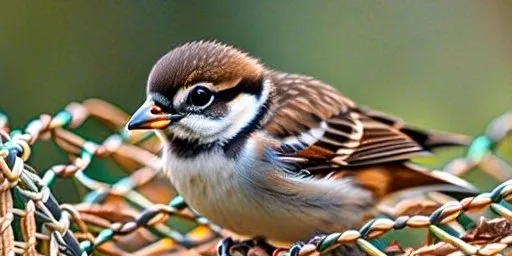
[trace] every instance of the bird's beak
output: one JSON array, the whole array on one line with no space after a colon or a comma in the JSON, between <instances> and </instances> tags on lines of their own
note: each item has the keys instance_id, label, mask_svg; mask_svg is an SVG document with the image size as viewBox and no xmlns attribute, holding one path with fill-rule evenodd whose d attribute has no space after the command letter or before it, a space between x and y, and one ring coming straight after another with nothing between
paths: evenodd
<instances>
[{"instance_id":1,"label":"bird's beak","mask_svg":"<svg viewBox=\"0 0 512 256\"><path fill-rule=\"evenodd\" d=\"M128 130L158 129L163 129L167 127L174 121L177 121L183 116L181 115L168 114L162 111L162 109L151 101L147 101L136 111L128 122L127 125Z\"/></svg>"}]
</instances>

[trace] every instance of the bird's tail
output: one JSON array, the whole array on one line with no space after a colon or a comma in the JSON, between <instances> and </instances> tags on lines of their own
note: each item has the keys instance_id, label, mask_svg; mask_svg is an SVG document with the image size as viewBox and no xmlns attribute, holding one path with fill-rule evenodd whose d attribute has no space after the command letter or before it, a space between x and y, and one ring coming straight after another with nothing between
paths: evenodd
<instances>
[{"instance_id":1,"label":"bird's tail","mask_svg":"<svg viewBox=\"0 0 512 256\"><path fill-rule=\"evenodd\" d=\"M362 106L358 109L363 114L372 118L373 119L391 126L394 127L409 136L425 149L429 151L437 148L451 146L466 146L470 144L472 140L471 136L430 130L431 131L424 130L408 125L401 119L383 112L378 111Z\"/></svg>"},{"instance_id":2,"label":"bird's tail","mask_svg":"<svg viewBox=\"0 0 512 256\"><path fill-rule=\"evenodd\" d=\"M433 192L439 192L459 200L466 197L478 195L478 190L472 184L454 175L445 172L437 171L433 171L415 164L407 162L397 162L377 167L363 168L355 171L356 180L362 185L372 191L376 197L381 198L393 193L404 190L413 188L417 191L424 193Z\"/></svg>"},{"instance_id":3,"label":"bird's tail","mask_svg":"<svg viewBox=\"0 0 512 256\"><path fill-rule=\"evenodd\" d=\"M407 126L403 126L400 130L409 136L417 142L424 148L429 151L437 148L451 146L468 146L473 139L469 136L458 134L436 131L425 131Z\"/></svg>"},{"instance_id":4,"label":"bird's tail","mask_svg":"<svg viewBox=\"0 0 512 256\"><path fill-rule=\"evenodd\" d=\"M425 193L430 192L439 192L445 194L458 200L468 197L475 196L479 194L479 190L473 185L467 181L459 177L449 173L437 170L430 171L426 168L412 163L404 163L404 166L416 172L420 173L429 177L433 181L429 184L427 184L423 187L420 186L420 190Z\"/></svg>"}]
</instances>

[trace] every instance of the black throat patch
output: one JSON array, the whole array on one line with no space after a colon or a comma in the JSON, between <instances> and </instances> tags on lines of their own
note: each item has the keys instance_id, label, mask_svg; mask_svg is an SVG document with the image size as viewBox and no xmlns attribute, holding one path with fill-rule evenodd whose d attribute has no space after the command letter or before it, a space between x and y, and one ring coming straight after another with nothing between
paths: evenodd
<instances>
[{"instance_id":1,"label":"black throat patch","mask_svg":"<svg viewBox=\"0 0 512 256\"><path fill-rule=\"evenodd\" d=\"M183 158L191 158L195 157L200 154L212 151L216 147L216 143L201 143L196 139L187 139L176 137L172 135L168 135L167 138L170 145L170 151L178 157Z\"/></svg>"}]
</instances>

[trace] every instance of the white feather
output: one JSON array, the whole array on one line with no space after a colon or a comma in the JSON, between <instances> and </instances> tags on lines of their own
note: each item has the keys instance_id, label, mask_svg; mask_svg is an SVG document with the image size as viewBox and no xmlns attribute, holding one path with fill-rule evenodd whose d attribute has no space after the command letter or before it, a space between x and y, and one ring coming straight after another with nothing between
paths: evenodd
<instances>
[{"instance_id":1,"label":"white feather","mask_svg":"<svg viewBox=\"0 0 512 256\"><path fill-rule=\"evenodd\" d=\"M328 126L325 122L321 122L319 127L313 128L309 130L304 132L297 136L290 136L283 139L281 145L292 145L290 146L304 144L308 145L308 146L313 144L320 139L328 128Z\"/></svg>"},{"instance_id":2,"label":"white feather","mask_svg":"<svg viewBox=\"0 0 512 256\"><path fill-rule=\"evenodd\" d=\"M199 114L192 114L185 117L174 127L172 132L177 136L197 138L201 140L204 143L208 143L219 140L220 142L229 140L236 136L239 132L253 120L261 110L268 98L270 87L269 81L264 81L263 86L263 90L259 99L254 95L243 93L237 96L237 97L227 104L228 108L228 114L222 118L218 119L211 119Z\"/></svg>"},{"instance_id":3,"label":"white feather","mask_svg":"<svg viewBox=\"0 0 512 256\"><path fill-rule=\"evenodd\" d=\"M189 205L211 221L225 228L243 235L256 236L264 235L278 241L289 242L308 238L316 232L332 232L351 228L360 218L361 214L373 205L373 199L370 192L354 185L351 179L319 179L283 176L281 172L267 162L262 161L263 156L257 154L262 151L255 150L261 143L257 141L250 138L241 151L241 156L235 159L227 158L221 150L203 153L193 158L181 158L174 155L168 149L164 150L164 161L167 165L166 171L177 190L185 199Z\"/></svg>"}]
</instances>

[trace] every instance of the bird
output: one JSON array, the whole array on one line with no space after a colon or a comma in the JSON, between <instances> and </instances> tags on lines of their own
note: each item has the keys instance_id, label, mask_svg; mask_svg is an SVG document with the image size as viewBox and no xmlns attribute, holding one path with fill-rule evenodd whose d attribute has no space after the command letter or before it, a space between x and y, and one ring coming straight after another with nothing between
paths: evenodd
<instances>
[{"instance_id":1,"label":"bird","mask_svg":"<svg viewBox=\"0 0 512 256\"><path fill-rule=\"evenodd\" d=\"M396 192L416 188L422 191L438 191L457 198L472 194L476 190L471 184L457 177L433 171L413 163L411 159L441 147L468 145L469 136L416 128L391 115L357 104L329 84L307 75L282 72L268 67L260 60L234 46L217 41L201 40L181 44L162 56L154 65L147 80L145 101L127 123L127 130L154 130L162 143L163 171L177 191L194 210L215 224L242 236L259 237L286 244L308 239L315 235L343 231L359 227L381 201Z\"/></svg>"}]
</instances>

